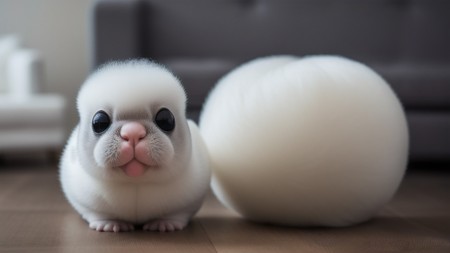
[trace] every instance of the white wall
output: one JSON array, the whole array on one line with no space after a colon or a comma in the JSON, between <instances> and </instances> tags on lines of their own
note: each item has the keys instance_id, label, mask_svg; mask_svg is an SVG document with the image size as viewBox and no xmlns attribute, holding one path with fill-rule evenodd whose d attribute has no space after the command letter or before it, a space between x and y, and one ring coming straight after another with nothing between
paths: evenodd
<instances>
[{"instance_id":1,"label":"white wall","mask_svg":"<svg viewBox=\"0 0 450 253\"><path fill-rule=\"evenodd\" d=\"M58 93L64 95L67 99L68 104L67 117L67 136L78 120L78 118L75 108L75 98L80 85L86 77L89 71L90 61L89 24L91 0L0 0L0 36L11 33L18 34L22 39L26 47L37 49L41 52L45 62L46 81L44 87L44 92Z\"/></svg>"}]
</instances>

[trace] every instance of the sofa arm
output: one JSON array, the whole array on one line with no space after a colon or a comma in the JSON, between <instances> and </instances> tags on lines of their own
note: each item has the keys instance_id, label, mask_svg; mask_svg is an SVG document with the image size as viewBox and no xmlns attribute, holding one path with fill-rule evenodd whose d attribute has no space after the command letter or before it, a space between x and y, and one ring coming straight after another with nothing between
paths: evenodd
<instances>
[{"instance_id":1,"label":"sofa arm","mask_svg":"<svg viewBox=\"0 0 450 253\"><path fill-rule=\"evenodd\" d=\"M10 96L18 100L26 100L32 95L42 90L44 76L43 61L41 55L36 50L26 49L20 49L13 53L7 63L6 70L7 83Z\"/></svg>"}]
</instances>

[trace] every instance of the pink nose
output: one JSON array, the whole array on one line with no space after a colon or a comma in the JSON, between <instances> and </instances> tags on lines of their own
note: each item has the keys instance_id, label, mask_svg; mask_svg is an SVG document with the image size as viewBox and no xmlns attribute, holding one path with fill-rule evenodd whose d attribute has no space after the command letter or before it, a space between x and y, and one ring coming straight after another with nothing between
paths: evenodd
<instances>
[{"instance_id":1,"label":"pink nose","mask_svg":"<svg viewBox=\"0 0 450 253\"><path fill-rule=\"evenodd\" d=\"M122 139L126 141L131 143L132 145L136 145L139 141L143 139L147 134L145 127L141 124L136 122L130 122L123 125L120 131L120 135Z\"/></svg>"}]
</instances>

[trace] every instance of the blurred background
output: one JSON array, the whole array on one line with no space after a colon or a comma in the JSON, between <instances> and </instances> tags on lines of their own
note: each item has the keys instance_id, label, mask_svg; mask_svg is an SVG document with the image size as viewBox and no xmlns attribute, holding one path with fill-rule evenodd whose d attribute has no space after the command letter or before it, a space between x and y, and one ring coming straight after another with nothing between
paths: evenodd
<instances>
[{"instance_id":1,"label":"blurred background","mask_svg":"<svg viewBox=\"0 0 450 253\"><path fill-rule=\"evenodd\" d=\"M75 105L75 98L80 85L86 77L89 71L90 62L89 35L89 10L92 5L92 0L69 1L49 0L0 0L0 156L3 160L11 158L16 161L30 158L42 160L42 158L56 161L60 151L68 135L78 120Z\"/></svg>"},{"instance_id":2,"label":"blurred background","mask_svg":"<svg viewBox=\"0 0 450 253\"><path fill-rule=\"evenodd\" d=\"M95 67L107 61L134 58L150 58L166 65L182 80L189 97L188 116L197 120L204 99L218 78L240 64L256 57L279 54L309 55L316 54L337 54L363 62L373 68L389 82L405 107L411 132L411 161L450 161L450 1L442 0L349 0L341 1L323 0L317 1L299 0L128 0L0 0L0 155L49 150L57 157L68 135L78 120L75 105L75 98L80 85Z\"/></svg>"},{"instance_id":3,"label":"blurred background","mask_svg":"<svg viewBox=\"0 0 450 253\"><path fill-rule=\"evenodd\" d=\"M76 94L80 85L86 77L89 71L90 62L89 35L89 9L93 1L89 0L79 0L75 1L63 0L0 0L0 36L15 35L22 41L24 47L35 49L40 52L43 59L45 80L41 91L45 92L62 94L68 100L67 121L65 129L69 130L76 124L77 116L73 105Z\"/></svg>"}]
</instances>

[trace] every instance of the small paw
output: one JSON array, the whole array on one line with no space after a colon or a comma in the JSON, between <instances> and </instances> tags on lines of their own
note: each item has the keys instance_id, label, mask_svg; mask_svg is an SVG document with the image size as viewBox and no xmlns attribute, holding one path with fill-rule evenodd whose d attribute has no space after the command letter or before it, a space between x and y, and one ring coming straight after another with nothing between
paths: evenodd
<instances>
[{"instance_id":1,"label":"small paw","mask_svg":"<svg viewBox=\"0 0 450 253\"><path fill-rule=\"evenodd\" d=\"M135 227L131 224L126 222L121 221L105 220L96 220L98 221L93 221L89 223L89 227L94 230L102 232L124 232L133 231Z\"/></svg>"},{"instance_id":2,"label":"small paw","mask_svg":"<svg viewBox=\"0 0 450 253\"><path fill-rule=\"evenodd\" d=\"M181 230L187 225L187 222L183 222L174 220L167 220L161 219L163 220L156 220L148 223L143 226L143 230L148 231L169 232L171 232Z\"/></svg>"}]
</instances>

